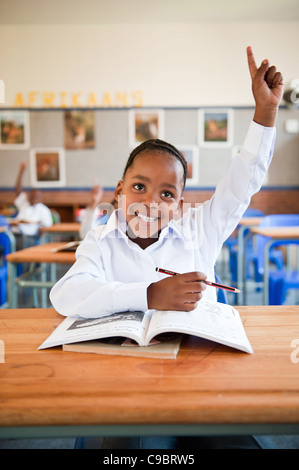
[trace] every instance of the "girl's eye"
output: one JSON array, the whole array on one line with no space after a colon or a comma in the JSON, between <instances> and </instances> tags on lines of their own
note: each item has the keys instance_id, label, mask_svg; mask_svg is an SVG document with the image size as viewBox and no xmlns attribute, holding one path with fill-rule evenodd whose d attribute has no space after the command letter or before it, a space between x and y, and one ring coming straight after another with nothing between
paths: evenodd
<instances>
[{"instance_id":1,"label":"girl's eye","mask_svg":"<svg viewBox=\"0 0 299 470\"><path fill-rule=\"evenodd\" d=\"M144 185L141 183L137 183L133 185L134 189L138 190L139 191L143 190L144 189Z\"/></svg>"},{"instance_id":2,"label":"girl's eye","mask_svg":"<svg viewBox=\"0 0 299 470\"><path fill-rule=\"evenodd\" d=\"M174 195L169 191L163 191L162 193L162 197L170 198L174 198Z\"/></svg>"}]
</instances>

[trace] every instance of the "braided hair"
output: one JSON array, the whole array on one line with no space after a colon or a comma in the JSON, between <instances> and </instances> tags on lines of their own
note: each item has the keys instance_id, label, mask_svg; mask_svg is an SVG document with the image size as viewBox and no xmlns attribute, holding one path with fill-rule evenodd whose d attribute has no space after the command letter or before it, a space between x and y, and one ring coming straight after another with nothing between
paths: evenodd
<instances>
[{"instance_id":1,"label":"braided hair","mask_svg":"<svg viewBox=\"0 0 299 470\"><path fill-rule=\"evenodd\" d=\"M165 153L169 154L174 157L181 162L184 171L183 178L183 190L186 184L187 172L187 163L182 153L171 144L162 140L158 139L152 139L145 141L135 148L131 153L126 164L123 174L123 179L127 171L133 164L135 157L140 153L145 151L149 151L155 153Z\"/></svg>"}]
</instances>

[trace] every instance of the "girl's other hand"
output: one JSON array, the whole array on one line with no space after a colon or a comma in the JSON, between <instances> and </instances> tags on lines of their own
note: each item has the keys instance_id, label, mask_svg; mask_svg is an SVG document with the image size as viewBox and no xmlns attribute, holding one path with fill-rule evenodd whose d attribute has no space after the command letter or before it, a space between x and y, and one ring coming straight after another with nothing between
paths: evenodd
<instances>
[{"instance_id":1,"label":"girl's other hand","mask_svg":"<svg viewBox=\"0 0 299 470\"><path fill-rule=\"evenodd\" d=\"M179 274L175 276L166 278L151 284L147 290L148 309L165 310L173 310L190 311L195 309L202 296L202 292L206 289L206 285L200 281L206 279L206 274L199 272L191 272L183 274Z\"/></svg>"}]
</instances>

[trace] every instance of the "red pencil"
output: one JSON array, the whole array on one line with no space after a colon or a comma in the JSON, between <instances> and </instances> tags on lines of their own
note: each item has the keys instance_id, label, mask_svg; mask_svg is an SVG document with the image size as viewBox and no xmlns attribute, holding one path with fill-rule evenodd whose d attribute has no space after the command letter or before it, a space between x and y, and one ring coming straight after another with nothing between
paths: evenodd
<instances>
[{"instance_id":1,"label":"red pencil","mask_svg":"<svg viewBox=\"0 0 299 470\"><path fill-rule=\"evenodd\" d=\"M202 282L207 285L230 291L231 292L236 293L240 293L240 290L237 289L233 287L224 285L206 280L202 280L199 282ZM168 270L162 268L156 267L156 271L162 273L167 274L173 276L178 275L179 273Z\"/></svg>"}]
</instances>

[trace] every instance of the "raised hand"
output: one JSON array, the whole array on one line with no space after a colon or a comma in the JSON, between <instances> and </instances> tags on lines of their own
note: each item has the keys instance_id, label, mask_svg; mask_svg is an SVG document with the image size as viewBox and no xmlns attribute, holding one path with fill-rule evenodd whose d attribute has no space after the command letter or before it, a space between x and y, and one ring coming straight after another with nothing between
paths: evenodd
<instances>
[{"instance_id":1,"label":"raised hand","mask_svg":"<svg viewBox=\"0 0 299 470\"><path fill-rule=\"evenodd\" d=\"M28 161L24 161L20 163L19 167L19 171L23 173L26 169L28 165Z\"/></svg>"},{"instance_id":2,"label":"raised hand","mask_svg":"<svg viewBox=\"0 0 299 470\"><path fill-rule=\"evenodd\" d=\"M248 65L252 81L252 89L256 105L256 109L254 117L254 120L258 123L265 126L270 127L274 126L277 114L278 107L283 94L283 78L281 73L277 70L275 66L269 66L269 61L266 59L262 62L259 68L257 67L251 47L249 46L247 50Z\"/></svg>"},{"instance_id":3,"label":"raised hand","mask_svg":"<svg viewBox=\"0 0 299 470\"><path fill-rule=\"evenodd\" d=\"M104 192L102 186L98 184L94 186L93 187L91 190L91 196L90 207L95 208L101 202L103 195Z\"/></svg>"}]
</instances>

